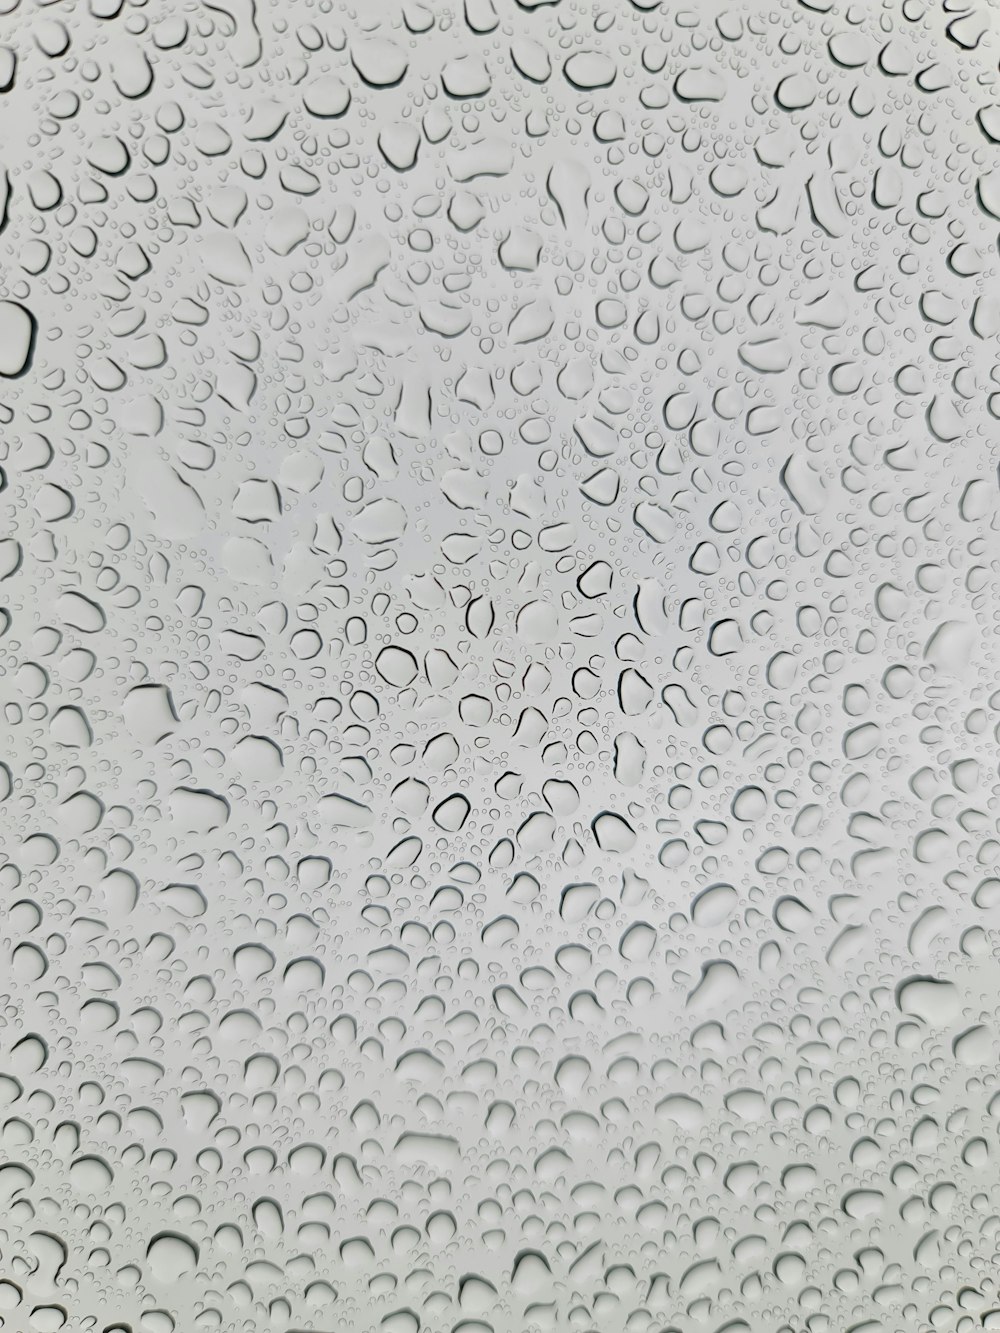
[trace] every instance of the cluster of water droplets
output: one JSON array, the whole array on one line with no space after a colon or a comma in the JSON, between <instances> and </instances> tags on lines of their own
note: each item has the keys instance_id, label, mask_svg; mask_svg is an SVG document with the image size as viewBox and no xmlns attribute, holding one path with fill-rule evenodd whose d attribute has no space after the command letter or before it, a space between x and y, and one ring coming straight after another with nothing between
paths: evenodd
<instances>
[{"instance_id":1,"label":"cluster of water droplets","mask_svg":"<svg viewBox=\"0 0 1000 1333\"><path fill-rule=\"evenodd\" d=\"M0 1328L105 1333L530 1333L902 1333L1000 1328L998 657L1000 42L988 0L699 0L442 0L288 0L0 0L0 703L0 889Z\"/></svg>"}]
</instances>

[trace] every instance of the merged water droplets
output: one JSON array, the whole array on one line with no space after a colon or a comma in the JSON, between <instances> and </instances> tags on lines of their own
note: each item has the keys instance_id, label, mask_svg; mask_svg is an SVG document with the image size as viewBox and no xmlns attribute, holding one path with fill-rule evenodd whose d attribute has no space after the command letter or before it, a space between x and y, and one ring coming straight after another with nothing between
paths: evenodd
<instances>
[{"instance_id":1,"label":"merged water droplets","mask_svg":"<svg viewBox=\"0 0 1000 1333\"><path fill-rule=\"evenodd\" d=\"M4 897L0 1115L0 1326L18 1330L504 1333L514 1329L735 1333L999 1328L998 831L997 709L1000 124L997 38L983 3L784 1L771 8L639 0L598 11L570 0L466 0L459 5L37 3L2 0L0 188L0 693L0 883Z\"/></svg>"}]
</instances>

